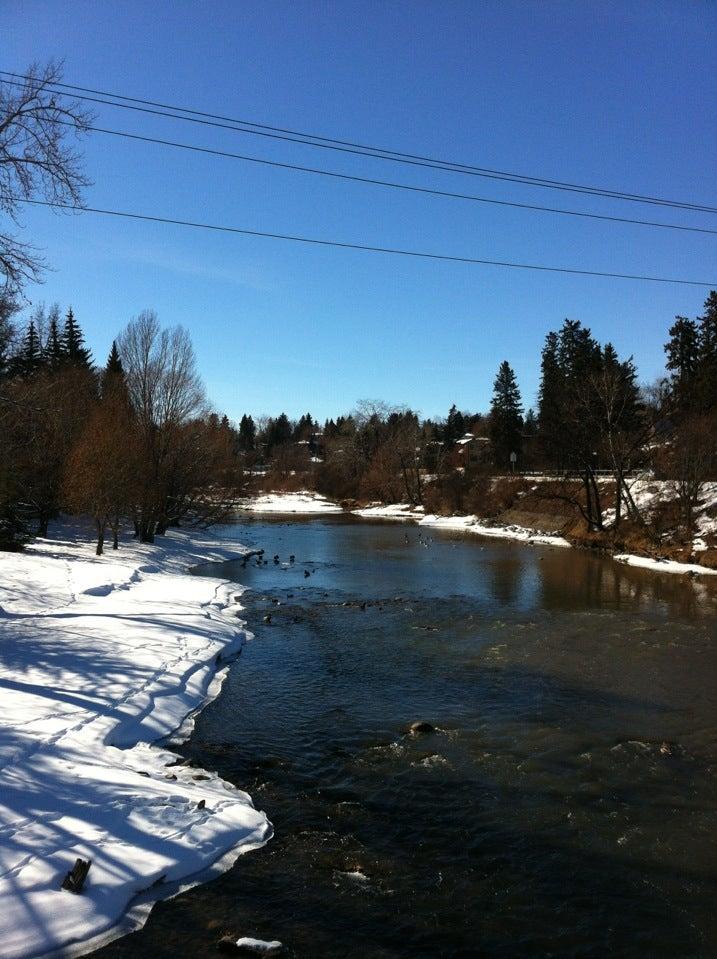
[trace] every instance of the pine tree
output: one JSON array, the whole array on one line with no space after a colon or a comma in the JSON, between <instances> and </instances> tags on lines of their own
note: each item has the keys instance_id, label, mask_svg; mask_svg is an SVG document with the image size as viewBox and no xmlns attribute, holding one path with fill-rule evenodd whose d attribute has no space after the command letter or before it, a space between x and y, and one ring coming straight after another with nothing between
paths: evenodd
<instances>
[{"instance_id":1,"label":"pine tree","mask_svg":"<svg viewBox=\"0 0 717 959\"><path fill-rule=\"evenodd\" d=\"M538 397L538 428L540 449L548 464L561 469L565 445L563 410L563 399L565 387L565 379L558 357L559 342L557 333L551 332L546 337L541 360L541 378Z\"/></svg>"},{"instance_id":2,"label":"pine tree","mask_svg":"<svg viewBox=\"0 0 717 959\"><path fill-rule=\"evenodd\" d=\"M507 361L503 361L500 366L494 384L493 396L491 402L490 434L495 462L501 468L507 468L511 461L510 453L520 454L522 440L521 433L523 422L522 416L523 410L521 398L515 374Z\"/></svg>"},{"instance_id":3,"label":"pine tree","mask_svg":"<svg viewBox=\"0 0 717 959\"><path fill-rule=\"evenodd\" d=\"M124 370L115 339L113 340L109 356L105 368L106 374L112 374L124 377Z\"/></svg>"},{"instance_id":4,"label":"pine tree","mask_svg":"<svg viewBox=\"0 0 717 959\"><path fill-rule=\"evenodd\" d=\"M245 453L250 453L255 449L256 431L256 427L252 417L250 415L244 414L240 420L238 440L239 449Z\"/></svg>"},{"instance_id":5,"label":"pine tree","mask_svg":"<svg viewBox=\"0 0 717 959\"><path fill-rule=\"evenodd\" d=\"M65 357L65 352L63 347L62 338L59 327L59 308L56 303L50 310L49 319L49 327L45 351L46 359L51 369L56 370L60 367Z\"/></svg>"},{"instance_id":6,"label":"pine tree","mask_svg":"<svg viewBox=\"0 0 717 959\"><path fill-rule=\"evenodd\" d=\"M537 434L538 424L536 415L533 409L529 408L525 415L523 427L523 432L524 436L531 438Z\"/></svg>"},{"instance_id":7,"label":"pine tree","mask_svg":"<svg viewBox=\"0 0 717 959\"><path fill-rule=\"evenodd\" d=\"M668 332L670 339L664 348L667 356L666 368L671 372L671 394L675 413L679 418L690 414L695 409L698 365L699 365L699 336L697 324L684 316L677 316L674 323Z\"/></svg>"},{"instance_id":8,"label":"pine tree","mask_svg":"<svg viewBox=\"0 0 717 959\"><path fill-rule=\"evenodd\" d=\"M33 320L30 320L23 342L21 349L13 364L14 368L14 372L22 376L27 376L31 375L41 368L43 361L40 340Z\"/></svg>"},{"instance_id":9,"label":"pine tree","mask_svg":"<svg viewBox=\"0 0 717 959\"><path fill-rule=\"evenodd\" d=\"M709 413L717 410L717 291L711 291L704 305L705 313L699 318L698 341L698 363L696 377L697 400L700 412Z\"/></svg>"},{"instance_id":10,"label":"pine tree","mask_svg":"<svg viewBox=\"0 0 717 959\"><path fill-rule=\"evenodd\" d=\"M68 362L89 368L92 364L91 351L84 346L84 335L74 318L74 314L70 306L66 318L62 338L63 351Z\"/></svg>"},{"instance_id":11,"label":"pine tree","mask_svg":"<svg viewBox=\"0 0 717 959\"><path fill-rule=\"evenodd\" d=\"M113 340L111 349L104 369L101 375L102 396L107 396L111 393L120 390L126 393L126 381L122 361L115 341Z\"/></svg>"},{"instance_id":12,"label":"pine tree","mask_svg":"<svg viewBox=\"0 0 717 959\"><path fill-rule=\"evenodd\" d=\"M464 416L457 408L454 403L449 411L447 418L444 437L446 445L452 445L466 433Z\"/></svg>"},{"instance_id":13,"label":"pine tree","mask_svg":"<svg viewBox=\"0 0 717 959\"><path fill-rule=\"evenodd\" d=\"M269 452L275 447L283 444L289 441L292 435L292 429L291 424L286 414L282 413L275 419L270 419L266 431L266 441Z\"/></svg>"}]
</instances>

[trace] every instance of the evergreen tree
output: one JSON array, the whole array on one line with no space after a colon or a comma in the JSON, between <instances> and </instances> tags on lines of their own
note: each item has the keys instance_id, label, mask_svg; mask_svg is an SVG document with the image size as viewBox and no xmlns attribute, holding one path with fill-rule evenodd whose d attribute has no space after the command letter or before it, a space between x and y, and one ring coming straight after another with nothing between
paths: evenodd
<instances>
[{"instance_id":1,"label":"evergreen tree","mask_svg":"<svg viewBox=\"0 0 717 959\"><path fill-rule=\"evenodd\" d=\"M511 453L521 454L521 433L523 422L522 416L523 410L521 398L515 374L507 361L503 361L500 366L494 384L493 396L491 402L490 433L495 463L500 468L509 468Z\"/></svg>"},{"instance_id":2,"label":"evergreen tree","mask_svg":"<svg viewBox=\"0 0 717 959\"><path fill-rule=\"evenodd\" d=\"M115 341L113 340L111 349L104 369L101 375L101 381L102 395L106 396L115 391L122 391L126 393L126 381L122 361Z\"/></svg>"},{"instance_id":3,"label":"evergreen tree","mask_svg":"<svg viewBox=\"0 0 717 959\"><path fill-rule=\"evenodd\" d=\"M523 434L525 437L532 438L537 434L538 424L536 415L533 409L529 408L526 413L523 426Z\"/></svg>"},{"instance_id":4,"label":"evergreen tree","mask_svg":"<svg viewBox=\"0 0 717 959\"><path fill-rule=\"evenodd\" d=\"M701 413L709 413L717 410L717 291L711 291L704 305L705 313L699 319L699 327L698 364L696 382L698 405Z\"/></svg>"},{"instance_id":5,"label":"evergreen tree","mask_svg":"<svg viewBox=\"0 0 717 959\"><path fill-rule=\"evenodd\" d=\"M548 464L557 468L561 467L565 445L563 407L565 380L558 356L559 341L557 332L550 332L546 337L541 360L541 377L538 398L538 425L540 449Z\"/></svg>"},{"instance_id":6,"label":"evergreen tree","mask_svg":"<svg viewBox=\"0 0 717 959\"><path fill-rule=\"evenodd\" d=\"M466 430L464 416L457 408L455 404L453 404L447 416L444 438L446 445L452 445L465 434Z\"/></svg>"},{"instance_id":7,"label":"evergreen tree","mask_svg":"<svg viewBox=\"0 0 717 959\"><path fill-rule=\"evenodd\" d=\"M275 419L270 419L266 431L266 440L268 451L271 452L274 448L287 442L291 439L292 433L292 429L291 424L286 414L282 413Z\"/></svg>"},{"instance_id":8,"label":"evergreen tree","mask_svg":"<svg viewBox=\"0 0 717 959\"><path fill-rule=\"evenodd\" d=\"M294 439L298 441L303 440L309 440L315 429L315 425L312 417L310 413L301 416L294 430Z\"/></svg>"},{"instance_id":9,"label":"evergreen tree","mask_svg":"<svg viewBox=\"0 0 717 959\"><path fill-rule=\"evenodd\" d=\"M256 427L252 417L250 415L244 414L241 418L239 428L238 442L239 448L242 452L247 453L251 452L255 449L256 433Z\"/></svg>"},{"instance_id":10,"label":"evergreen tree","mask_svg":"<svg viewBox=\"0 0 717 959\"><path fill-rule=\"evenodd\" d=\"M14 358L11 364L11 370L13 374L23 376L30 376L42 367L43 361L40 340L33 320L30 321L19 352Z\"/></svg>"},{"instance_id":11,"label":"evergreen tree","mask_svg":"<svg viewBox=\"0 0 717 959\"><path fill-rule=\"evenodd\" d=\"M124 370L117 346L116 341L113 340L111 348L105 368L105 374L112 374L124 377Z\"/></svg>"},{"instance_id":12,"label":"evergreen tree","mask_svg":"<svg viewBox=\"0 0 717 959\"><path fill-rule=\"evenodd\" d=\"M45 354L48 364L52 370L58 369L65 357L65 352L63 347L62 338L59 327L59 308L55 304L51 309L49 317L49 326L47 340L45 350Z\"/></svg>"},{"instance_id":13,"label":"evergreen tree","mask_svg":"<svg viewBox=\"0 0 717 959\"><path fill-rule=\"evenodd\" d=\"M92 364L91 352L84 345L84 336L79 326L75 320L72 308L69 308L65 321L62 338L62 345L66 360L71 363L89 368Z\"/></svg>"},{"instance_id":14,"label":"evergreen tree","mask_svg":"<svg viewBox=\"0 0 717 959\"><path fill-rule=\"evenodd\" d=\"M671 372L670 381L672 402L675 413L678 417L684 417L695 410L700 340L697 324L684 316L677 316L674 323L668 332L670 339L664 348L667 356L666 368Z\"/></svg>"}]
</instances>

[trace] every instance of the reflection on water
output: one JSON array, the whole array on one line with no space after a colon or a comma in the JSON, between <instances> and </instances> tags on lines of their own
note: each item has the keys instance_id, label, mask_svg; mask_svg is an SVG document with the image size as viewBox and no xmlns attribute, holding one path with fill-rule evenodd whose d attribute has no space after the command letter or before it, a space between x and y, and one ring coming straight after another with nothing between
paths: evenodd
<instances>
[{"instance_id":1,"label":"reflection on water","mask_svg":"<svg viewBox=\"0 0 717 959\"><path fill-rule=\"evenodd\" d=\"M185 756L247 789L275 823L276 836L264 850L246 855L226 876L157 907L144 930L100 950L106 957L198 956L225 932L282 939L290 956L305 957L623 957L715 957L717 932L714 919L717 733L717 592L712 584L637 570L580 551L536 548L401 526L318 518L307 521L246 521L225 532L264 551L267 562L229 563L202 570L247 584L246 614L257 639L246 647L215 702L201 715ZM412 720L427 719L436 731L419 737L406 734Z\"/></svg>"}]
</instances>

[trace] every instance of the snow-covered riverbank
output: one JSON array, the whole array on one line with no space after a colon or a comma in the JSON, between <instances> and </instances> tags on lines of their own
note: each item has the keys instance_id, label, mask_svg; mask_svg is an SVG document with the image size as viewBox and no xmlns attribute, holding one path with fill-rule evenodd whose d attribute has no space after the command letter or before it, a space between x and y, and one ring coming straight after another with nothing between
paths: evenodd
<instances>
[{"instance_id":1,"label":"snow-covered riverbank","mask_svg":"<svg viewBox=\"0 0 717 959\"><path fill-rule=\"evenodd\" d=\"M301 514L326 513L343 513L341 506L326 499L317 493L305 491L297 492L273 492L261 494L247 500L238 507L242 511L284 514L292 513Z\"/></svg>"},{"instance_id":2,"label":"snow-covered riverbank","mask_svg":"<svg viewBox=\"0 0 717 959\"><path fill-rule=\"evenodd\" d=\"M513 525L491 525L473 515L465 515L444 517L425 513L422 507L412 507L408 504L395 504L391 505L376 505L353 510L353 514L368 519L410 520L422 526L467 532L482 536L514 540L544 545L566 547L572 545L561 536L543 534L533 530Z\"/></svg>"},{"instance_id":3,"label":"snow-covered riverbank","mask_svg":"<svg viewBox=\"0 0 717 959\"><path fill-rule=\"evenodd\" d=\"M59 528L56 539L39 540L21 554L0 553L0 954L4 959L80 953L142 923L152 902L228 867L238 854L266 843L273 831L265 815L254 808L248 795L210 773L178 764L172 751L150 744L192 726L185 720L220 690L222 664L238 653L246 636L236 598L242 589L220 580L189 576L188 567L237 555L241 548L201 534L169 533L157 546L126 545L97 559L87 535ZM63 878L78 857L92 862L82 894L60 890Z\"/></svg>"},{"instance_id":4,"label":"snow-covered riverbank","mask_svg":"<svg viewBox=\"0 0 717 959\"><path fill-rule=\"evenodd\" d=\"M425 513L423 507L406 504L375 504L348 510L312 492L286 493L278 492L262 494L245 502L240 509L249 512L285 514L292 513L347 513L370 520L410 521L422 526L465 532L484 537L506 539L530 544L557 547L569 547L575 545L563 536L513 524L500 524L472 515L439 516ZM714 575L717 571L705 565L664 560L631 554L614 555L615 560L625 564L673 574ZM705 549L704 537L715 531L717 522L708 512L712 507L717 508L717 484L707 484L697 520L698 535L694 545L695 553ZM636 488L644 505L661 498L675 497L671 484L646 482Z\"/></svg>"}]
</instances>

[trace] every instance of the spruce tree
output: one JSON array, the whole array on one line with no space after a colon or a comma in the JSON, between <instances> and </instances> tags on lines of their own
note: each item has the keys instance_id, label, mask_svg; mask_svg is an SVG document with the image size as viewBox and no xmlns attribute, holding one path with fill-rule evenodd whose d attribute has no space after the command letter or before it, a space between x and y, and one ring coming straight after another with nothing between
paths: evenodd
<instances>
[{"instance_id":1,"label":"spruce tree","mask_svg":"<svg viewBox=\"0 0 717 959\"><path fill-rule=\"evenodd\" d=\"M697 399L700 412L705 413L710 413L717 410L717 291L711 291L704 305L705 312L699 319L698 340L698 361L696 379Z\"/></svg>"},{"instance_id":2,"label":"spruce tree","mask_svg":"<svg viewBox=\"0 0 717 959\"><path fill-rule=\"evenodd\" d=\"M464 416L457 408L454 403L449 411L447 418L444 437L446 444L452 445L466 433Z\"/></svg>"},{"instance_id":3,"label":"spruce tree","mask_svg":"<svg viewBox=\"0 0 717 959\"><path fill-rule=\"evenodd\" d=\"M65 321L62 338L62 344L66 359L70 363L89 368L92 364L91 353L84 345L84 336L74 317L74 314L70 306Z\"/></svg>"},{"instance_id":4,"label":"spruce tree","mask_svg":"<svg viewBox=\"0 0 717 959\"><path fill-rule=\"evenodd\" d=\"M523 410L521 398L515 374L507 361L503 361L500 366L494 384L493 396L491 401L490 432L495 463L500 468L509 468L511 453L520 454L522 441L521 433L523 422L522 416Z\"/></svg>"},{"instance_id":5,"label":"spruce tree","mask_svg":"<svg viewBox=\"0 0 717 959\"><path fill-rule=\"evenodd\" d=\"M546 337L541 360L541 377L538 398L538 428L540 449L548 465L561 469L565 446L565 437L563 413L563 400L565 385L565 380L558 356L558 334L551 331Z\"/></svg>"},{"instance_id":6,"label":"spruce tree","mask_svg":"<svg viewBox=\"0 0 717 959\"><path fill-rule=\"evenodd\" d=\"M115 339L113 340L111 348L105 368L105 372L108 374L112 374L124 377L124 370Z\"/></svg>"},{"instance_id":7,"label":"spruce tree","mask_svg":"<svg viewBox=\"0 0 717 959\"><path fill-rule=\"evenodd\" d=\"M697 388L697 377L700 355L700 338L697 325L694 321L682 316L677 316L674 323L668 332L670 339L664 348L667 356L666 368L671 372L670 385L674 412L679 419L695 411Z\"/></svg>"},{"instance_id":8,"label":"spruce tree","mask_svg":"<svg viewBox=\"0 0 717 959\"><path fill-rule=\"evenodd\" d=\"M59 327L59 308L55 306L50 310L49 323L49 327L45 352L47 362L51 369L56 370L62 363L65 357L65 352L63 346L62 337Z\"/></svg>"},{"instance_id":9,"label":"spruce tree","mask_svg":"<svg viewBox=\"0 0 717 959\"><path fill-rule=\"evenodd\" d=\"M244 414L241 418L239 428L238 444L241 451L245 453L251 452L255 449L256 427L252 417L250 415Z\"/></svg>"},{"instance_id":10,"label":"spruce tree","mask_svg":"<svg viewBox=\"0 0 717 959\"><path fill-rule=\"evenodd\" d=\"M101 384L103 397L114 391L121 390L126 392L126 383L124 370L119 352L117 348L116 341L113 340L111 349L104 369L101 375Z\"/></svg>"},{"instance_id":11,"label":"spruce tree","mask_svg":"<svg viewBox=\"0 0 717 959\"><path fill-rule=\"evenodd\" d=\"M31 320L28 326L19 355L16 360L16 371L21 375L27 376L31 375L41 367L43 362L40 340L33 320Z\"/></svg>"}]
</instances>

